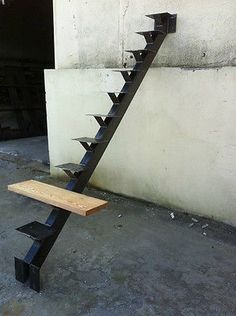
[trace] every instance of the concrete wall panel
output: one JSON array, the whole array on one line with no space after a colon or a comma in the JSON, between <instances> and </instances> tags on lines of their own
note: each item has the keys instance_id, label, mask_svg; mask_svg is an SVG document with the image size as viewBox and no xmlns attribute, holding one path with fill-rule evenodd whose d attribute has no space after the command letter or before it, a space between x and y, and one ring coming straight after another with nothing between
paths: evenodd
<instances>
[{"instance_id":1,"label":"concrete wall panel","mask_svg":"<svg viewBox=\"0 0 236 316\"><path fill-rule=\"evenodd\" d=\"M131 65L133 61L129 54L125 53L125 49L142 48L144 44L142 38L134 34L135 31L149 30L153 28L153 23L144 14L164 12L178 13L177 33L168 37L162 47L153 65L155 66L182 67L205 67L235 65L236 61L235 49L236 43L235 35L236 31L236 4L235 0L222 1L218 0L203 0L193 1L181 0L177 1L171 0L111 0L84 0L58 1L54 0L55 20L56 68L99 68L120 67L125 64Z\"/></svg>"},{"instance_id":2,"label":"concrete wall panel","mask_svg":"<svg viewBox=\"0 0 236 316\"><path fill-rule=\"evenodd\" d=\"M163 205L180 208L199 214L212 217L236 225L236 214L235 210L236 200L236 132L235 125L236 109L235 105L236 93L235 88L236 68L230 67L225 67L220 69L196 70L185 70L177 68L152 68L148 73L119 128L94 174L91 183L97 187L155 202ZM79 70L58 70L46 71L46 82L50 160L53 175L63 175L53 166L65 162L79 162L84 152L81 145L70 140L75 137L86 136L94 136L98 127L93 118L84 116L88 113L100 113L108 110L110 106L109 98L102 91L108 91L112 89L118 89L121 85L119 74L113 74L107 69L83 69Z\"/></svg>"}]
</instances>

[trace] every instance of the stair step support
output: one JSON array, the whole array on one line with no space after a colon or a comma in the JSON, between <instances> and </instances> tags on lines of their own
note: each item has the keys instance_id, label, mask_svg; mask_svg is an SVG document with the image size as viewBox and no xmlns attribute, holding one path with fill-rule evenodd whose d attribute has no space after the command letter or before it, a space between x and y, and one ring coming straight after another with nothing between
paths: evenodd
<instances>
[{"instance_id":1,"label":"stair step support","mask_svg":"<svg viewBox=\"0 0 236 316\"><path fill-rule=\"evenodd\" d=\"M55 232L56 231L49 226L45 224L40 223L36 221L30 223L20 227L16 229L18 231L22 233L28 237L34 240L39 241L45 240L45 239L51 237Z\"/></svg>"}]
</instances>

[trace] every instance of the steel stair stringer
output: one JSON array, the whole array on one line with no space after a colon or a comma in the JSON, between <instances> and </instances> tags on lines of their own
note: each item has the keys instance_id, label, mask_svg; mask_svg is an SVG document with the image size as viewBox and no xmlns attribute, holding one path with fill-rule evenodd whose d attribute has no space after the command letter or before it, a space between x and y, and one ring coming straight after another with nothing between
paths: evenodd
<instances>
[{"instance_id":1,"label":"steel stair stringer","mask_svg":"<svg viewBox=\"0 0 236 316\"><path fill-rule=\"evenodd\" d=\"M87 151L81 161L77 172L74 164L70 164L60 166L68 175L73 176L65 188L75 192L82 193L114 134L121 121L142 81L151 65L159 49L168 33L175 33L177 14L162 13L150 15L148 17L154 19L154 24L155 36L152 36L152 44L148 40L146 47L138 53L134 51L134 56L136 60L136 64L132 70L130 75L122 73L126 83L117 97L114 93L109 94L113 102L110 112L106 115L102 115L105 120L99 119L99 115L93 115L100 124L100 129L95 137L95 141L91 141L91 145L86 144L91 139L78 139L83 146ZM40 269L71 213L68 211L58 208L54 208L45 223L53 233L49 234L48 237L41 240L35 240L24 259L15 258L15 275L17 280L24 283L28 280L31 288L39 292L40 290ZM69 165L73 165L73 170L69 170ZM127 81L128 75L130 79Z\"/></svg>"}]
</instances>

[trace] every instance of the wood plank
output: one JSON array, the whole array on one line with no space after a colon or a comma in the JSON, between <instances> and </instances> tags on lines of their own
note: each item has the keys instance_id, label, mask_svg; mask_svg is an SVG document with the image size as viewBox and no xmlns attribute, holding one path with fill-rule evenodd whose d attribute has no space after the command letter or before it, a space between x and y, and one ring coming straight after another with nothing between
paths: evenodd
<instances>
[{"instance_id":1,"label":"wood plank","mask_svg":"<svg viewBox=\"0 0 236 316\"><path fill-rule=\"evenodd\" d=\"M8 185L8 190L37 200L69 211L83 216L87 216L95 213L106 206L109 203L106 201L91 197L81 194L70 191L40 182L34 180L26 181L10 185Z\"/></svg>"}]
</instances>

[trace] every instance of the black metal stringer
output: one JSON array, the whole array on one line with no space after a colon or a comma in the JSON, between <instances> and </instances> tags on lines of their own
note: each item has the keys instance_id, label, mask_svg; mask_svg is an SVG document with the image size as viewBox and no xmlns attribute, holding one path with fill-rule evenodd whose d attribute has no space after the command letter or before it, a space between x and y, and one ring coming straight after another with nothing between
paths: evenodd
<instances>
[{"instance_id":1,"label":"black metal stringer","mask_svg":"<svg viewBox=\"0 0 236 316\"><path fill-rule=\"evenodd\" d=\"M86 151L84 156L79 164L69 163L57 166L65 171L71 178L65 189L80 193L83 191L114 134L133 98L155 57L167 34L176 32L177 14L161 13L146 16L154 20L154 30L146 32L137 32L144 36L147 43L145 48L141 50L131 51L136 61L135 67L131 70L120 70L125 82L121 91L117 94L113 92L109 92L108 94L112 102L111 111L107 114L91 114L96 120L101 127L94 138L77 138L76 141L79 141ZM40 269L71 213L68 211L58 208L54 208L44 224L36 222L30 223L17 229L34 240L33 244L23 260L15 257L15 275L17 280L24 283L28 280L31 288L39 292L40 290Z\"/></svg>"}]
</instances>

